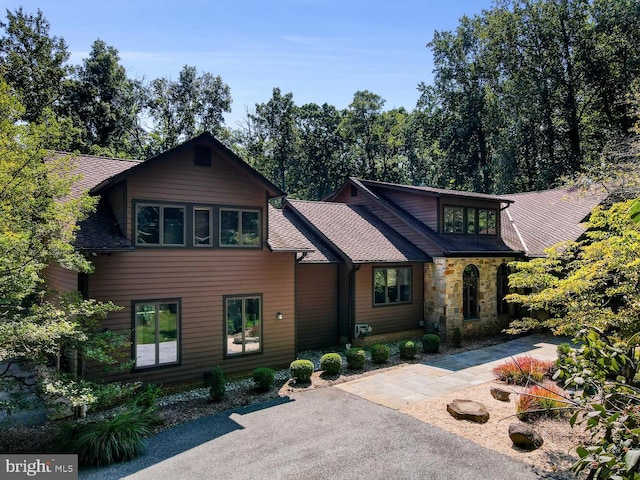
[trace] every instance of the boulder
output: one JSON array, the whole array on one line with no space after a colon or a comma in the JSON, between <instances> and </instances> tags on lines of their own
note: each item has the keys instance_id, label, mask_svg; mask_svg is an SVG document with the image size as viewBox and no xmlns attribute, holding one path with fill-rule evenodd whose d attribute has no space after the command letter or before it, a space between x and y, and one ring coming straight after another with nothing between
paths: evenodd
<instances>
[{"instance_id":1,"label":"boulder","mask_svg":"<svg viewBox=\"0 0 640 480\"><path fill-rule=\"evenodd\" d=\"M459 420L469 420L478 423L486 423L489 419L489 413L484 405L478 402L469 400L460 399L456 399L447 404L447 411L455 418Z\"/></svg>"},{"instance_id":2,"label":"boulder","mask_svg":"<svg viewBox=\"0 0 640 480\"><path fill-rule=\"evenodd\" d=\"M501 401L508 402L510 401L510 392L501 388L497 387L491 387L490 392L493 397L494 398Z\"/></svg>"},{"instance_id":3,"label":"boulder","mask_svg":"<svg viewBox=\"0 0 640 480\"><path fill-rule=\"evenodd\" d=\"M529 425L518 423L513 423L509 425L509 435L514 446L527 450L534 450L540 448L543 443L543 439L539 433Z\"/></svg>"}]
</instances>

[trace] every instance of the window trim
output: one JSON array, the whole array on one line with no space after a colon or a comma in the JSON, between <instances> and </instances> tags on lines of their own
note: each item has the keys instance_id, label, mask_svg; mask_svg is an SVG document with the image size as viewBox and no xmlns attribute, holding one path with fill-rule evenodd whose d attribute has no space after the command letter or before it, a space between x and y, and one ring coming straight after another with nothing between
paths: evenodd
<instances>
[{"instance_id":1,"label":"window trim","mask_svg":"<svg viewBox=\"0 0 640 480\"><path fill-rule=\"evenodd\" d=\"M372 269L372 306L376 308L379 307L384 307L413 304L413 268L410 264L409 266L396 266L374 267ZM386 270L394 269L399 271L405 269L409 271L408 277L409 281L409 299L404 301L376 303L375 280L376 271L383 270L385 271L385 284L387 280ZM388 289L388 285L385 285L385 289ZM387 294L384 298L388 298Z\"/></svg>"},{"instance_id":2,"label":"window trim","mask_svg":"<svg viewBox=\"0 0 640 480\"><path fill-rule=\"evenodd\" d=\"M194 205L192 208L192 232L191 245L195 248L212 248L214 245L214 227L213 229L214 219L213 208L209 206L204 206ZM196 211L209 211L209 243L196 243Z\"/></svg>"},{"instance_id":3,"label":"window trim","mask_svg":"<svg viewBox=\"0 0 640 480\"><path fill-rule=\"evenodd\" d=\"M262 248L263 238L263 220L262 209L258 208L230 207L226 206L220 206L218 209L218 217L217 224L218 228L217 237L217 243L219 248L251 249L258 249ZM259 222L258 229L258 241L256 245L245 245L240 243L236 244L227 244L222 242L222 222L223 212L227 212L230 211L239 212L237 225L238 229L238 238L242 239L242 214L246 212L249 213L257 213Z\"/></svg>"},{"instance_id":4,"label":"window trim","mask_svg":"<svg viewBox=\"0 0 640 480\"><path fill-rule=\"evenodd\" d=\"M181 355L182 351L181 342L182 298L162 298L156 299L131 300L131 317L132 321L131 338L131 357L133 361L132 372L152 370L163 368L181 366ZM137 366L137 351L136 330L137 326L136 311L136 306L142 304L156 304L156 309L161 304L171 304L173 303L177 305L177 318L176 327L177 331L176 336L176 361L172 362L159 363L159 358L158 354L159 344L157 336L159 332L159 322L157 322L156 337L156 363L152 365Z\"/></svg>"},{"instance_id":5,"label":"window trim","mask_svg":"<svg viewBox=\"0 0 640 480\"><path fill-rule=\"evenodd\" d=\"M255 293L253 294L242 294L224 295L223 298L223 353L225 359L242 358L253 355L260 355L263 353L264 345L264 302L262 293ZM229 353L228 348L228 341L229 337L228 330L228 321L227 316L228 309L227 302L230 300L243 300L243 310L244 308L244 301L248 299L255 299L259 299L260 319L260 334L259 349L254 351L245 351L245 343L242 343L243 351L239 353ZM243 324L245 320L243 315Z\"/></svg>"},{"instance_id":6,"label":"window trim","mask_svg":"<svg viewBox=\"0 0 640 480\"><path fill-rule=\"evenodd\" d=\"M500 236L499 214L499 209L496 208L447 204L442 206L442 212L441 233L448 235L461 235L490 236ZM451 209L462 210L462 227L461 231L446 231L446 213L447 209ZM495 232L491 233L482 233L479 229L481 212L493 212L495 220L495 224L494 226ZM473 211L473 219L474 231L470 233L469 230L469 215L470 211Z\"/></svg>"},{"instance_id":7,"label":"window trim","mask_svg":"<svg viewBox=\"0 0 640 480\"><path fill-rule=\"evenodd\" d=\"M157 247L178 248L187 246L187 207L185 204L165 203L160 202L134 201L134 243L136 247ZM160 209L159 216L159 243L143 243L138 241L138 212L140 207L157 207ZM164 243L164 208L175 208L183 210L183 226L182 243Z\"/></svg>"}]
</instances>

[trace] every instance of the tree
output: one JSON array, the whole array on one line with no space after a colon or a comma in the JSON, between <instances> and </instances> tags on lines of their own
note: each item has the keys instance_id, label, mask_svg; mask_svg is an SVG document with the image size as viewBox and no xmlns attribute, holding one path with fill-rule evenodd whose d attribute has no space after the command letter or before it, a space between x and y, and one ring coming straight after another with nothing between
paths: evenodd
<instances>
[{"instance_id":1,"label":"tree","mask_svg":"<svg viewBox=\"0 0 640 480\"><path fill-rule=\"evenodd\" d=\"M43 134L55 130L55 119L45 125L20 123L25 110L12 95L8 84L0 80L0 203L0 362L8 366L13 360L26 360L41 364L60 360L61 351L66 347L80 350L87 357L115 363L111 354L122 345L123 338L101 332L94 320L117 308L113 304L52 296L44 284L43 271L48 265L58 265L74 271L90 272L91 267L86 258L74 249L73 243L77 222L85 218L96 201L87 195L71 196L71 189L77 179L71 172L72 166L68 158L62 156L50 158L44 146L53 133ZM8 367L0 373L0 379L8 371Z\"/></svg>"},{"instance_id":2,"label":"tree","mask_svg":"<svg viewBox=\"0 0 640 480\"><path fill-rule=\"evenodd\" d=\"M14 89L25 108L20 119L30 122L39 120L45 107L52 107L60 99L62 80L69 74L69 67L64 64L70 56L64 39L49 35L50 24L39 9L36 15L27 14L20 8L13 12L7 11L7 23L0 22L0 26L5 29L5 35L0 40L0 71L5 81Z\"/></svg>"},{"instance_id":3,"label":"tree","mask_svg":"<svg viewBox=\"0 0 640 480\"><path fill-rule=\"evenodd\" d=\"M66 116L71 117L82 133L82 144L80 150L90 153L114 156L138 156L142 154L144 133L139 124L138 119L144 99L140 83L131 80L127 77L125 69L121 64L117 50L98 38L93 44L89 55L75 71L73 78L65 82L64 106L58 108Z\"/></svg>"},{"instance_id":4,"label":"tree","mask_svg":"<svg viewBox=\"0 0 640 480\"><path fill-rule=\"evenodd\" d=\"M211 132L214 136L219 136L224 133L224 112L230 112L232 100L229 86L223 82L221 77L206 73L199 76L196 67L184 65L176 82L166 78L160 78L153 80L148 88L148 112L152 121L149 150L150 155L156 154L174 147L180 143L205 131Z\"/></svg>"}]
</instances>

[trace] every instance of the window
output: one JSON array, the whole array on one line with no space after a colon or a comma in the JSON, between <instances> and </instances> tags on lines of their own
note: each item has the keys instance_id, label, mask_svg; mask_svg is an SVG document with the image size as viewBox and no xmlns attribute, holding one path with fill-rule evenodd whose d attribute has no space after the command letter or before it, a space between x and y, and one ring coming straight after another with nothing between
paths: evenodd
<instances>
[{"instance_id":1,"label":"window","mask_svg":"<svg viewBox=\"0 0 640 480\"><path fill-rule=\"evenodd\" d=\"M497 282L496 286L497 296L497 315L505 315L510 313L509 308L509 304L503 299L509 292L509 283L508 279L509 273L509 269L508 265L503 263L498 267L497 272Z\"/></svg>"},{"instance_id":2,"label":"window","mask_svg":"<svg viewBox=\"0 0 640 480\"><path fill-rule=\"evenodd\" d=\"M239 355L243 354L260 352L262 345L262 323L261 296L257 295L251 295L253 296L225 297L226 352L227 356Z\"/></svg>"},{"instance_id":3,"label":"window","mask_svg":"<svg viewBox=\"0 0 640 480\"><path fill-rule=\"evenodd\" d=\"M171 246L185 246L185 207L181 206L172 206L156 204L136 204L136 245Z\"/></svg>"},{"instance_id":4,"label":"window","mask_svg":"<svg viewBox=\"0 0 640 480\"><path fill-rule=\"evenodd\" d=\"M261 232L260 211L252 210L230 209L220 209L220 246L231 247L235 246L240 247L260 247L261 243Z\"/></svg>"},{"instance_id":5,"label":"window","mask_svg":"<svg viewBox=\"0 0 640 480\"><path fill-rule=\"evenodd\" d=\"M212 224L211 220L212 216L212 209L205 207L194 207L193 212L193 246L212 246Z\"/></svg>"},{"instance_id":6,"label":"window","mask_svg":"<svg viewBox=\"0 0 640 480\"><path fill-rule=\"evenodd\" d=\"M445 206L443 209L443 233L477 235L497 235L497 209L483 209L468 207L461 207Z\"/></svg>"},{"instance_id":7,"label":"window","mask_svg":"<svg viewBox=\"0 0 640 480\"><path fill-rule=\"evenodd\" d=\"M134 356L136 368L145 368L178 363L178 342L180 310L180 301L160 301L138 302L134 304Z\"/></svg>"},{"instance_id":8,"label":"window","mask_svg":"<svg viewBox=\"0 0 640 480\"><path fill-rule=\"evenodd\" d=\"M403 267L401 268L373 268L374 300L374 305L385 305L399 303L406 303L411 302L411 267Z\"/></svg>"},{"instance_id":9,"label":"window","mask_svg":"<svg viewBox=\"0 0 640 480\"><path fill-rule=\"evenodd\" d=\"M478 284L479 272L476 266L472 264L465 266L463 274L463 317L466 319L479 318L478 289Z\"/></svg>"}]
</instances>

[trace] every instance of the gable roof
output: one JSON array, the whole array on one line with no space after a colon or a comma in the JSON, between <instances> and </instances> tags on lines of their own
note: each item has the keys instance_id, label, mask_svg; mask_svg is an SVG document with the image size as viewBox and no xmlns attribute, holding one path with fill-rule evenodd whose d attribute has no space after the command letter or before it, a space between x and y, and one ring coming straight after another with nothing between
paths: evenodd
<instances>
[{"instance_id":1,"label":"gable roof","mask_svg":"<svg viewBox=\"0 0 640 480\"><path fill-rule=\"evenodd\" d=\"M550 190L539 191L503 196L514 202L502 214L503 235L507 243L514 247L523 249L527 256L534 257L545 256L544 250L560 242L578 240L586 231L585 222L593 208L607 198L608 193L603 190L593 189L587 191L576 188L559 188Z\"/></svg>"},{"instance_id":2,"label":"gable roof","mask_svg":"<svg viewBox=\"0 0 640 480\"><path fill-rule=\"evenodd\" d=\"M291 209L319 236L338 252L343 259L349 263L356 263L424 261L428 261L432 258L399 234L363 206L329 202L320 202L296 200L287 200L285 207Z\"/></svg>"},{"instance_id":3,"label":"gable roof","mask_svg":"<svg viewBox=\"0 0 640 480\"><path fill-rule=\"evenodd\" d=\"M236 168L262 186L268 193L270 198L276 198L284 196L284 192L256 170L250 166L239 157L231 150L209 133L205 132L196 137L158 155L136 165L113 176L107 178L93 187L90 193L97 195L112 185L119 182L134 173L152 167L157 163L170 156L187 149L203 145L209 146L213 148Z\"/></svg>"}]
</instances>

